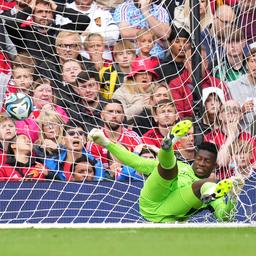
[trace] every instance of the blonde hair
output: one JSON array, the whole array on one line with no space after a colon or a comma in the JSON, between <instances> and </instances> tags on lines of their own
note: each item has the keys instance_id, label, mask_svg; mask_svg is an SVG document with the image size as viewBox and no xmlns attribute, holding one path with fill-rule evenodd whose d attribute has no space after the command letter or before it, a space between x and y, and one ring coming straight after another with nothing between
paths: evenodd
<instances>
[{"instance_id":1,"label":"blonde hair","mask_svg":"<svg viewBox=\"0 0 256 256\"><path fill-rule=\"evenodd\" d=\"M105 46L105 41L103 36L99 33L89 33L86 37L85 41L84 42L84 48L87 49L89 40L94 37L99 37L102 41Z\"/></svg>"},{"instance_id":2,"label":"blonde hair","mask_svg":"<svg viewBox=\"0 0 256 256\"><path fill-rule=\"evenodd\" d=\"M71 36L75 38L72 42L79 44L81 47L81 39L79 33L70 31L62 31L57 35L55 43L55 46L59 46L61 43L62 39L67 37L71 37Z\"/></svg>"},{"instance_id":3,"label":"blonde hair","mask_svg":"<svg viewBox=\"0 0 256 256\"><path fill-rule=\"evenodd\" d=\"M37 119L38 124L40 128L40 133L39 138L37 142L39 145L43 144L45 139L46 139L44 133L43 129L43 125L48 122L54 123L55 124L59 124L60 130L59 134L56 139L56 141L59 145L62 141L63 137L63 128L64 122L60 115L55 111L53 109L52 111L46 110L41 110L39 117Z\"/></svg>"},{"instance_id":4,"label":"blonde hair","mask_svg":"<svg viewBox=\"0 0 256 256\"><path fill-rule=\"evenodd\" d=\"M144 36L144 35L151 34L154 41L156 38L156 37L152 30L150 29L143 29L139 30L136 34L136 39L137 41L141 39L140 38Z\"/></svg>"},{"instance_id":5,"label":"blonde hair","mask_svg":"<svg viewBox=\"0 0 256 256\"><path fill-rule=\"evenodd\" d=\"M252 156L253 151L253 147L252 142L251 140L235 140L229 147L229 151L230 155L235 155L243 153L250 153Z\"/></svg>"},{"instance_id":6,"label":"blonde hair","mask_svg":"<svg viewBox=\"0 0 256 256\"><path fill-rule=\"evenodd\" d=\"M137 85L137 84L133 79L133 77L129 78L126 78L122 86L125 86L130 93L136 95L134 94L139 94L152 93L153 89L154 91L155 83L153 82L151 82L148 91L145 91L142 87Z\"/></svg>"},{"instance_id":7,"label":"blonde hair","mask_svg":"<svg viewBox=\"0 0 256 256\"><path fill-rule=\"evenodd\" d=\"M64 61L62 65L62 72L63 70L63 66L67 63L72 62L77 63L80 67L82 71L83 69L83 67L82 62L76 59L68 59Z\"/></svg>"},{"instance_id":8,"label":"blonde hair","mask_svg":"<svg viewBox=\"0 0 256 256\"><path fill-rule=\"evenodd\" d=\"M54 88L50 79L42 77L39 78L32 83L31 92L30 94L33 98L34 92L35 89L43 84L47 84L51 86L52 92L52 103L56 103L56 94Z\"/></svg>"},{"instance_id":9,"label":"blonde hair","mask_svg":"<svg viewBox=\"0 0 256 256\"><path fill-rule=\"evenodd\" d=\"M34 68L36 64L36 63L35 59L28 53L26 52L22 52L18 54L17 54L14 59L12 63L13 65L13 69L17 68L15 67L19 67L30 68L34 73Z\"/></svg>"},{"instance_id":10,"label":"blonde hair","mask_svg":"<svg viewBox=\"0 0 256 256\"><path fill-rule=\"evenodd\" d=\"M163 87L167 89L168 97L171 101L172 99L171 93L167 84L166 83L152 82L152 84L154 84L152 88L152 90L150 94L150 97L152 101L154 97L154 96L159 88Z\"/></svg>"},{"instance_id":11,"label":"blonde hair","mask_svg":"<svg viewBox=\"0 0 256 256\"><path fill-rule=\"evenodd\" d=\"M129 50L133 52L134 54L135 55L136 55L136 51L133 44L130 40L126 39L122 40L121 40L117 42L116 43L113 48L113 53L114 57L118 52L120 52L124 50Z\"/></svg>"},{"instance_id":12,"label":"blonde hair","mask_svg":"<svg viewBox=\"0 0 256 256\"><path fill-rule=\"evenodd\" d=\"M0 113L0 124L6 121L10 121L14 123L15 125L15 121L10 117L5 114L7 113Z\"/></svg>"}]
</instances>

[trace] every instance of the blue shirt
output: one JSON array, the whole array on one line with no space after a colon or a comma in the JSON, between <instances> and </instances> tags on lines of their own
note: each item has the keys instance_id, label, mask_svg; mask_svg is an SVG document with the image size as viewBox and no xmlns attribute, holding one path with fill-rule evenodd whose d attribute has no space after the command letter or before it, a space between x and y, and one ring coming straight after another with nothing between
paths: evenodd
<instances>
[{"instance_id":1,"label":"blue shirt","mask_svg":"<svg viewBox=\"0 0 256 256\"><path fill-rule=\"evenodd\" d=\"M120 5L118 5L114 13L113 17L114 21L118 24L122 22L125 22L134 27L138 29L149 29L150 27L146 19L139 8L135 6L134 1L132 0L127 0L127 1ZM150 11L151 15L161 22L170 24L170 19L167 11L162 7L155 4L151 4L150 9ZM156 56L162 59L165 57L164 50L157 42L150 52L151 56Z\"/></svg>"}]
</instances>

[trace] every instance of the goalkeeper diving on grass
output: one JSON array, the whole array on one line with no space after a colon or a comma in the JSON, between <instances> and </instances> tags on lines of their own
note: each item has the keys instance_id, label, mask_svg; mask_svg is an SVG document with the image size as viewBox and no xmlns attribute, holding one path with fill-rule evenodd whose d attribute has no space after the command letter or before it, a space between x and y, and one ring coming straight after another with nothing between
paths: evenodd
<instances>
[{"instance_id":1,"label":"goalkeeper diving on grass","mask_svg":"<svg viewBox=\"0 0 256 256\"><path fill-rule=\"evenodd\" d=\"M216 167L217 150L214 144L207 142L202 143L198 148L195 160L192 166L176 160L173 148L173 146L179 139L187 134L192 125L191 121L185 120L176 124L168 135L164 138L156 160L152 159L146 159L131 152L119 145L110 141L100 129L93 129L89 134L88 138L98 144L104 147L120 161L124 164L133 168L143 174L149 175L140 194L139 202L140 212L145 219L152 222L165 222L184 221L202 209L209 208L213 211L216 218L220 221L225 221L232 220L233 214L236 204L236 198L233 192L233 179L229 179L218 181L209 177Z\"/></svg>"}]
</instances>

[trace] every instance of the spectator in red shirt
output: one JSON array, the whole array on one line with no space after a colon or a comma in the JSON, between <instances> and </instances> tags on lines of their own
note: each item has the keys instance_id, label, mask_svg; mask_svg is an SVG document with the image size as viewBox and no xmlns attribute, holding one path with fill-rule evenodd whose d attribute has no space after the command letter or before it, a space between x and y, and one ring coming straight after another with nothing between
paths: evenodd
<instances>
[{"instance_id":1,"label":"spectator in red shirt","mask_svg":"<svg viewBox=\"0 0 256 256\"><path fill-rule=\"evenodd\" d=\"M176 107L180 118L189 117L193 117L194 115L193 109L194 105L193 98L193 92L194 90L191 77L193 73L191 65L191 51L190 49L186 51L186 58L187 60L185 64L185 69L180 76L173 80L169 84L170 88L172 97L175 102ZM229 99L227 87L218 79L214 77L209 73L207 69L208 65L207 57L206 56L206 52L204 48L202 48L201 53L202 61L201 65L202 67L202 80L199 86L203 89L209 87L217 87L223 89L226 99Z\"/></svg>"},{"instance_id":2,"label":"spectator in red shirt","mask_svg":"<svg viewBox=\"0 0 256 256\"><path fill-rule=\"evenodd\" d=\"M6 160L6 154L10 141L14 138L16 134L16 130L15 123L12 119L8 117L3 114L1 114L0 117L0 167Z\"/></svg>"},{"instance_id":3,"label":"spectator in red shirt","mask_svg":"<svg viewBox=\"0 0 256 256\"><path fill-rule=\"evenodd\" d=\"M153 107L153 112L154 118L157 124L157 127L150 130L143 135L142 139L143 143L147 144L154 145L159 148L160 148L163 138L167 135L178 119L178 117L176 109L174 103L169 99L164 99L160 101L159 101L157 105Z\"/></svg>"},{"instance_id":4,"label":"spectator in red shirt","mask_svg":"<svg viewBox=\"0 0 256 256\"><path fill-rule=\"evenodd\" d=\"M111 141L120 143L130 150L133 151L136 146L141 143L141 140L137 133L129 129L124 126L125 118L124 110L122 104L117 100L112 100L106 104L101 113L101 117L104 122L103 131L106 137L110 139ZM100 158L107 168L108 163L107 150L95 144L89 144L87 148L89 152L91 152L96 158Z\"/></svg>"},{"instance_id":5,"label":"spectator in red shirt","mask_svg":"<svg viewBox=\"0 0 256 256\"><path fill-rule=\"evenodd\" d=\"M35 160L32 156L32 148L33 146L31 140L28 135L22 134L18 134L9 144L7 152L7 160L5 164L0 167L0 180L16 181L27 180L40 179L44 179L47 174L48 174L48 170L44 166L44 165L40 163L35 161Z\"/></svg>"},{"instance_id":6,"label":"spectator in red shirt","mask_svg":"<svg viewBox=\"0 0 256 256\"><path fill-rule=\"evenodd\" d=\"M214 143L217 147L219 151L218 154L217 162L220 168L219 174L219 178L226 178L232 176L232 171L228 168L230 161L230 152L229 148L234 142L238 140L251 141L254 145L255 143L250 134L245 132L241 130L240 126L240 122L242 117L242 112L239 103L233 100L229 100L224 103L221 107L219 116L220 122L220 128L215 129L211 132L205 136L205 140ZM254 160L255 158L255 151L254 153Z\"/></svg>"}]
</instances>

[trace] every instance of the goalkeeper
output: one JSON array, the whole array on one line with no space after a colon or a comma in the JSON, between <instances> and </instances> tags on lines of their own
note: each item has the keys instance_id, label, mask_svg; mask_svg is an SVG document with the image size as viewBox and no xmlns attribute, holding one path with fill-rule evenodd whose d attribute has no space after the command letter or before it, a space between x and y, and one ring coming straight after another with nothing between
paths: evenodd
<instances>
[{"instance_id":1,"label":"goalkeeper","mask_svg":"<svg viewBox=\"0 0 256 256\"><path fill-rule=\"evenodd\" d=\"M106 148L118 159L125 164L144 174L150 175L146 181L142 190L141 190L139 203L140 207L140 212L145 219L154 222L165 222L182 221L187 219L200 210L209 207L213 210L216 218L221 221L232 220L232 211L235 207L235 201L232 191L233 184L232 179L223 180L217 183L215 179L209 178L216 165L217 152L214 144L208 142L201 144L198 149L193 166L188 165L182 162L176 160L172 145L181 137L186 135L193 124L188 120L180 122L174 126L171 133L164 139L158 154L158 160L146 159L132 153L107 139L101 130L93 129L89 135L89 139ZM228 194L227 201L224 197Z\"/></svg>"}]
</instances>

